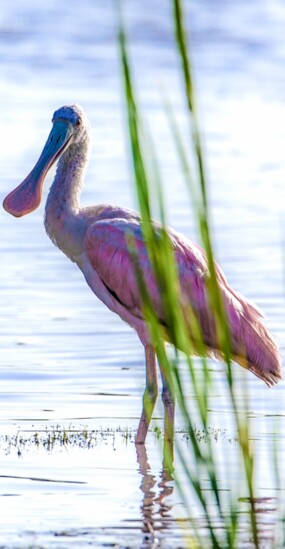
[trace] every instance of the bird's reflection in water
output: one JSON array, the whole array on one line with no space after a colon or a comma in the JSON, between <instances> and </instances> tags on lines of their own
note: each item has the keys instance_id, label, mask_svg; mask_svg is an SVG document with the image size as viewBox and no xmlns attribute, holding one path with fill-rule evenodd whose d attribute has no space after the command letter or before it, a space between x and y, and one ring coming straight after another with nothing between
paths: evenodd
<instances>
[{"instance_id":1,"label":"bird's reflection in water","mask_svg":"<svg viewBox=\"0 0 285 549\"><path fill-rule=\"evenodd\" d=\"M264 497L256 497L252 500L247 497L238 498L241 505L241 510L248 518L249 523L254 512L258 536L258 546L266 548L284 547L284 544L281 545L278 541L277 529L276 525L280 519L278 515L278 498L269 496ZM241 540L245 543L249 544L248 530L244 529L241 535Z\"/></svg>"},{"instance_id":2,"label":"bird's reflection in water","mask_svg":"<svg viewBox=\"0 0 285 549\"><path fill-rule=\"evenodd\" d=\"M144 444L136 445L137 459L139 466L138 470L142 477L140 486L143 496L141 505L142 523L141 529L144 536L140 549L154 549L159 548L163 536L167 533L169 540L176 537L177 533L175 526L176 522L172 512L172 502L167 498L173 494L174 486L174 480L172 475L174 471L173 462L173 443L164 438L164 449L162 467L158 478L151 470L148 459L146 448ZM255 499L251 506L249 498L240 498L239 501L241 505L240 511L244 517L239 526L239 538L242 545L246 547L250 545L249 537L252 533L250 524L251 508L254 511L260 545L266 547L276 547L276 524L278 519L277 512L277 500L273 497L260 497ZM208 531L204 520L200 523L207 538Z\"/></svg>"},{"instance_id":3,"label":"bird's reflection in water","mask_svg":"<svg viewBox=\"0 0 285 549\"><path fill-rule=\"evenodd\" d=\"M146 448L144 444L140 444L136 445L137 459L139 466L139 472L142 476L140 487L143 494L141 510L143 521L142 531L145 535L144 542L141 548L154 548L160 545L155 533L159 531L162 532L173 526L173 517L171 513L172 506L164 500L173 493L173 479L172 474L174 470L173 465L173 443L164 439L164 451L162 468L159 474L159 481L152 472L148 460Z\"/></svg>"}]
</instances>

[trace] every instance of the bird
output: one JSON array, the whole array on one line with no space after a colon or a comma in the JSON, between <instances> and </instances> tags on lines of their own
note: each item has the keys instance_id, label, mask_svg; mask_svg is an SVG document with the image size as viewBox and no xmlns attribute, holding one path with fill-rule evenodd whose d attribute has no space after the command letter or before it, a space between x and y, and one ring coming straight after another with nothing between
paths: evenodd
<instances>
[{"instance_id":1,"label":"bird","mask_svg":"<svg viewBox=\"0 0 285 549\"><path fill-rule=\"evenodd\" d=\"M55 245L73 262L79 267L92 291L110 310L118 315L135 330L144 347L146 371L146 379L142 411L136 435L136 443L141 445L145 442L158 393L157 368L157 349L152 339L142 303L141 294L133 258L127 242L130 233L135 241L140 268L157 318L164 330L166 340L172 341L159 287L150 263L140 214L130 209L109 204L103 204L81 207L80 195L89 158L91 129L87 115L81 106L76 104L62 106L53 114L51 130L38 161L25 180L7 195L3 203L4 210L17 218L30 213L40 206L44 179L52 166L57 163L55 176L46 201L44 222L47 233ZM216 276L229 324L232 358L260 378L270 387L281 379L281 359L277 345L265 324L262 313L255 305L231 288L221 268L216 264ZM191 306L200 324L202 336L208 353L223 358L217 337L214 317L209 301L207 290L209 270L206 252L201 247L173 229L167 227L167 232L177 266L180 304L186 312ZM175 397L163 368L158 362L162 379L162 400L164 405L165 425L169 426L169 437L173 437ZM159 239L161 233L161 225L153 221L154 231Z\"/></svg>"}]
</instances>

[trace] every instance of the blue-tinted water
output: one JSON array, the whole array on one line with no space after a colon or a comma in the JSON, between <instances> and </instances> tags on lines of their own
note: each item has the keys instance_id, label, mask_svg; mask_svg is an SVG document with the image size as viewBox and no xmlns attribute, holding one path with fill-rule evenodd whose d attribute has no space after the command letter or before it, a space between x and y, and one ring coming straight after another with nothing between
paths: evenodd
<instances>
[{"instance_id":1,"label":"blue-tinted water","mask_svg":"<svg viewBox=\"0 0 285 549\"><path fill-rule=\"evenodd\" d=\"M148 456L136 456L135 448L120 432L106 437L91 449L56 445L52 453L28 443L18 452L8 448L10 437L20 432L29 441L28 432L59 428L78 429L135 429L140 413L144 379L143 351L134 333L99 303L84 282L81 273L49 242L42 223L43 205L32 215L16 220L3 211L0 216L1 252L0 379L0 509L0 545L7 547L45 546L52 547L116 544L121 547L154 547L156 537L143 525L148 499L159 498L152 506L159 547L176 547L186 544L174 519L185 514L180 496L171 483L161 484L161 443L150 433L147 444ZM262 0L257 4L200 1L187 3L187 21L190 32L201 125L206 156L216 255L232 285L263 308L269 326L285 351L283 265L284 209L285 78L283 69L285 58L284 26L285 10L281 0ZM136 207L131 181L117 40L117 4L108 0L91 0L38 3L16 0L1 7L0 25L1 133L1 199L25 177L36 161L50 129L50 121L54 110L64 104L78 102L86 109L92 124L93 149L82 198L82 203L109 202ZM174 45L170 2L130 0L123 2L139 99L158 150L171 225L196 240L197 232L164 111L162 97L166 95L171 102L183 133L187 136L180 77ZM271 391L250 376L250 412L258 456L257 485L260 496L270 498L264 506L269 518L272 502L272 465L267 454L273 440L273 417L276 430L282 431L283 414L282 383ZM230 473L239 481L233 441L235 435L223 389L224 370L221 364L212 362L220 391L213 395L213 426L219 433L216 453L229 456ZM168 504L168 523L161 521L161 499ZM280 435L277 441L282 461L284 443ZM160 403L155 414L162 427ZM177 431L184 424L177 414ZM53 178L50 174L45 187L46 193Z\"/></svg>"}]
</instances>

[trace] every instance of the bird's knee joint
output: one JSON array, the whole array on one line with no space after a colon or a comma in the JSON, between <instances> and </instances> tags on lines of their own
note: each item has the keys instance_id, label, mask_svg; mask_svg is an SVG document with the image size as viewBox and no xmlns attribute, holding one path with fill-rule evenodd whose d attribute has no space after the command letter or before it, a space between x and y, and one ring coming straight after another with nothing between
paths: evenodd
<instances>
[{"instance_id":1,"label":"bird's knee joint","mask_svg":"<svg viewBox=\"0 0 285 549\"><path fill-rule=\"evenodd\" d=\"M155 402L157 398L158 391L157 390L157 386L154 384L148 384L145 390L144 396L143 398L144 402L148 402L155 403Z\"/></svg>"},{"instance_id":2,"label":"bird's knee joint","mask_svg":"<svg viewBox=\"0 0 285 549\"><path fill-rule=\"evenodd\" d=\"M175 400L175 399L169 387L168 386L164 386L162 392L162 400L164 405L167 406L174 406Z\"/></svg>"}]
</instances>

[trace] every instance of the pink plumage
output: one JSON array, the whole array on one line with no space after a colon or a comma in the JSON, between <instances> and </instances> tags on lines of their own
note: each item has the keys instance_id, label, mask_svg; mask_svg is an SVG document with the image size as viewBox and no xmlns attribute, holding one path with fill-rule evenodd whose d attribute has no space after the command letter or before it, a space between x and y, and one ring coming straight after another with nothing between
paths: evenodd
<instances>
[{"instance_id":1,"label":"pink plumage","mask_svg":"<svg viewBox=\"0 0 285 549\"><path fill-rule=\"evenodd\" d=\"M135 238L139 265L155 311L163 326L167 328L164 316L162 299L149 261L140 223L135 214L133 219L108 218L94 223L88 228L85 239L85 244L90 262L106 286L113 294L115 312L121 313L116 306L117 302L139 320L143 319L141 300L135 269L126 244L129 234ZM233 359L262 379L268 386L276 383L281 377L281 362L277 346L265 325L260 311L253 305L229 286L221 269L217 266L216 271L220 289L228 319L231 337L231 347ZM191 306L199 321L207 348L209 353L221 358L222 354L218 344L213 313L210 307L206 285L206 280L209 275L205 253L200 247L192 243L174 231L169 229L170 239L174 250L178 268L182 307ZM156 224L156 229L159 238L160 227Z\"/></svg>"}]
</instances>

